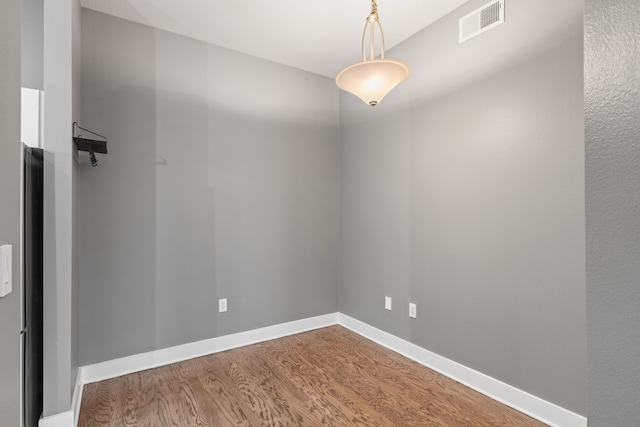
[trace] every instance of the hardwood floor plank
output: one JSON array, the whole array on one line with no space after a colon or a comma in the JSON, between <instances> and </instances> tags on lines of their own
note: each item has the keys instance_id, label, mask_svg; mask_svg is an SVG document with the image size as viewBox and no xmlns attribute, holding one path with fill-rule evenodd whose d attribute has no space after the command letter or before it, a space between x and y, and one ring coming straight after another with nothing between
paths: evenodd
<instances>
[{"instance_id":1,"label":"hardwood floor plank","mask_svg":"<svg viewBox=\"0 0 640 427\"><path fill-rule=\"evenodd\" d=\"M200 370L199 381L205 393L201 396L205 401L205 408L211 417L211 426L258 426L262 425L260 421L249 408L244 405L244 398L232 380L227 374L227 367L231 362L229 358L223 357L224 353L220 353L213 356L202 357L191 361L196 368Z\"/></svg>"},{"instance_id":2,"label":"hardwood floor plank","mask_svg":"<svg viewBox=\"0 0 640 427\"><path fill-rule=\"evenodd\" d=\"M211 355L96 383L85 385L78 427L97 426L198 426L203 427L248 426L282 427L317 426L402 426L454 427L459 426L512 426L539 427L543 424L446 377L339 326L325 328Z\"/></svg>"},{"instance_id":3,"label":"hardwood floor plank","mask_svg":"<svg viewBox=\"0 0 640 427\"><path fill-rule=\"evenodd\" d=\"M145 421L145 411L148 409L153 396L149 389L142 388L142 378L151 374L148 370L139 375L133 376L120 377L120 391L125 397L125 402L120 416L114 416L116 422L119 421L126 426L131 426L137 423L144 425L149 423Z\"/></svg>"},{"instance_id":4,"label":"hardwood floor plank","mask_svg":"<svg viewBox=\"0 0 640 427\"><path fill-rule=\"evenodd\" d=\"M253 387L260 390L271 399L273 407L279 408L279 412L293 425L302 426L320 426L326 423L322 414L318 414L318 407L291 381L289 373L270 363L270 359L278 356L270 352L265 352L261 346L250 349L242 349L234 354L235 359L252 383Z\"/></svg>"},{"instance_id":5,"label":"hardwood floor plank","mask_svg":"<svg viewBox=\"0 0 640 427\"><path fill-rule=\"evenodd\" d=\"M439 373L429 369L396 353L348 331L341 327L331 334L320 331L327 345L337 346L342 352L348 352L351 358L361 363L371 357L377 362L372 367L372 374L390 383L395 383L403 390L411 390L412 396L422 402L429 402L431 413L449 426L466 418L469 425L510 426L516 422L526 426L540 426L539 422L511 408L485 396Z\"/></svg>"},{"instance_id":6,"label":"hardwood floor plank","mask_svg":"<svg viewBox=\"0 0 640 427\"><path fill-rule=\"evenodd\" d=\"M346 352L332 350L331 357L327 357L326 349L330 347L318 339L308 339L308 337L299 337L298 341L306 353L306 357L332 377L333 381L354 392L360 401L364 401L378 413L384 416L388 422L394 425L426 425L422 415L426 415L425 419L431 422L437 421L429 417L430 414L424 414L420 407L416 405L403 394L392 388L387 384L371 375L370 364L353 361Z\"/></svg>"},{"instance_id":7,"label":"hardwood floor plank","mask_svg":"<svg viewBox=\"0 0 640 427\"><path fill-rule=\"evenodd\" d=\"M314 416L324 425L346 425L361 426L380 425L378 421L365 413L362 406L355 405L348 397L344 390L337 388L335 382L320 369L307 361L300 353L296 351L283 340L274 341L258 344L261 353L272 355L264 361L271 366L277 366L282 373L293 383L306 399L309 413Z\"/></svg>"},{"instance_id":8,"label":"hardwood floor plank","mask_svg":"<svg viewBox=\"0 0 640 427\"><path fill-rule=\"evenodd\" d=\"M108 406L104 411L105 403L109 402L109 398L103 394L98 395L98 391L104 392L106 388L104 383L86 384L83 389L83 400L81 404L81 410L79 418L79 424L97 426L109 426L113 411Z\"/></svg>"},{"instance_id":9,"label":"hardwood floor plank","mask_svg":"<svg viewBox=\"0 0 640 427\"><path fill-rule=\"evenodd\" d=\"M232 358L232 362L228 367L226 373L231 377L241 394L244 401L245 405L249 407L261 422L262 426L295 426L299 420L293 417L286 405L282 405L279 396L271 394L262 388L258 379L252 376L245 371L245 367L240 365L236 359L230 355L226 355Z\"/></svg>"},{"instance_id":10,"label":"hardwood floor plank","mask_svg":"<svg viewBox=\"0 0 640 427\"><path fill-rule=\"evenodd\" d=\"M206 416L200 408L199 400L192 385L198 381L196 375L190 375L191 371L188 368L188 364L179 363L172 365L164 366L155 371L155 390L157 404L156 409L157 419L161 425L190 426L206 426L210 425L206 421Z\"/></svg>"},{"instance_id":11,"label":"hardwood floor plank","mask_svg":"<svg viewBox=\"0 0 640 427\"><path fill-rule=\"evenodd\" d=\"M345 359L360 367L360 375L368 382L376 385L386 393L401 397L412 407L418 417L430 420L435 425L452 425L448 415L453 411L458 412L456 419L461 420L461 415L455 406L461 402L444 402L447 411L440 411L439 406L442 402L443 395L439 394L433 377L420 380L407 370L408 362L406 358L400 357L403 363L394 363L394 356L400 356L379 346L363 351L361 347L365 342L351 342L343 340L338 340L338 333L327 336L313 336L314 340L337 349L341 353L345 355ZM442 390L444 385L439 384ZM430 387L425 387L426 383Z\"/></svg>"}]
</instances>

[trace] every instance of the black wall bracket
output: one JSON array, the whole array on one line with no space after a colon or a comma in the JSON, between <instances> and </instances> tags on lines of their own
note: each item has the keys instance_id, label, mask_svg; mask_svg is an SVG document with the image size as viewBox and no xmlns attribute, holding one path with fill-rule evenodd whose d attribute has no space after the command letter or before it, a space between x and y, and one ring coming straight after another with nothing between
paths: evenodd
<instances>
[{"instance_id":1,"label":"black wall bracket","mask_svg":"<svg viewBox=\"0 0 640 427\"><path fill-rule=\"evenodd\" d=\"M90 130L83 128L75 121L73 124L73 139L76 149L80 151L85 151L90 153L90 159L93 167L97 166L97 160L94 153L107 154L107 138ZM76 135L76 128L87 132L103 139L104 140L100 140L84 138L81 134Z\"/></svg>"}]
</instances>

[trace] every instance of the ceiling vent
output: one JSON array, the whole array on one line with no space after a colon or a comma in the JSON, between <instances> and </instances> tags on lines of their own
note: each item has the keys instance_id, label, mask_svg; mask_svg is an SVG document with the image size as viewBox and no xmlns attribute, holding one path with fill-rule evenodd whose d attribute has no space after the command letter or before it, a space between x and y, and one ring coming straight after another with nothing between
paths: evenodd
<instances>
[{"instance_id":1,"label":"ceiling vent","mask_svg":"<svg viewBox=\"0 0 640 427\"><path fill-rule=\"evenodd\" d=\"M503 23L504 21L504 0L495 0L477 9L459 20L459 43L462 43L478 35Z\"/></svg>"}]
</instances>

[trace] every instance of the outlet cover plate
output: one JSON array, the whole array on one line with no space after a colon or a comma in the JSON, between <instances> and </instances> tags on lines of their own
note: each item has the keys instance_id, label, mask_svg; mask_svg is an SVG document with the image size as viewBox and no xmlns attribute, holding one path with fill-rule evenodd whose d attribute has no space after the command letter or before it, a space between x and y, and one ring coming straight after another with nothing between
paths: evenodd
<instances>
[{"instance_id":1,"label":"outlet cover plate","mask_svg":"<svg viewBox=\"0 0 640 427\"><path fill-rule=\"evenodd\" d=\"M391 309L392 311L392 298L387 296L385 296L385 309L390 311Z\"/></svg>"},{"instance_id":2,"label":"outlet cover plate","mask_svg":"<svg viewBox=\"0 0 640 427\"><path fill-rule=\"evenodd\" d=\"M415 319L417 316L417 307L415 303L409 303L409 317Z\"/></svg>"},{"instance_id":3,"label":"outlet cover plate","mask_svg":"<svg viewBox=\"0 0 640 427\"><path fill-rule=\"evenodd\" d=\"M227 299L225 298L223 299L219 299L219 313L222 313L227 312Z\"/></svg>"},{"instance_id":4,"label":"outlet cover plate","mask_svg":"<svg viewBox=\"0 0 640 427\"><path fill-rule=\"evenodd\" d=\"M8 295L12 290L12 245L2 245L0 248L0 297L4 297Z\"/></svg>"}]
</instances>

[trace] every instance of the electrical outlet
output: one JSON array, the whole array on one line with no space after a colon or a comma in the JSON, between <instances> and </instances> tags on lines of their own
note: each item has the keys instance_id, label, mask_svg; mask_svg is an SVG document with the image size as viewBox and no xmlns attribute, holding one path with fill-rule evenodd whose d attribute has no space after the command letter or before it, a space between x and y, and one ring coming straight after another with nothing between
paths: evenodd
<instances>
[{"instance_id":1,"label":"electrical outlet","mask_svg":"<svg viewBox=\"0 0 640 427\"><path fill-rule=\"evenodd\" d=\"M390 311L391 309L392 311L392 298L387 296L385 296L385 309Z\"/></svg>"},{"instance_id":2,"label":"electrical outlet","mask_svg":"<svg viewBox=\"0 0 640 427\"><path fill-rule=\"evenodd\" d=\"M417 316L417 307L415 303L409 303L409 317L412 318L416 318Z\"/></svg>"},{"instance_id":3,"label":"electrical outlet","mask_svg":"<svg viewBox=\"0 0 640 427\"><path fill-rule=\"evenodd\" d=\"M225 298L223 299L219 299L219 313L227 312L227 299Z\"/></svg>"}]
</instances>

